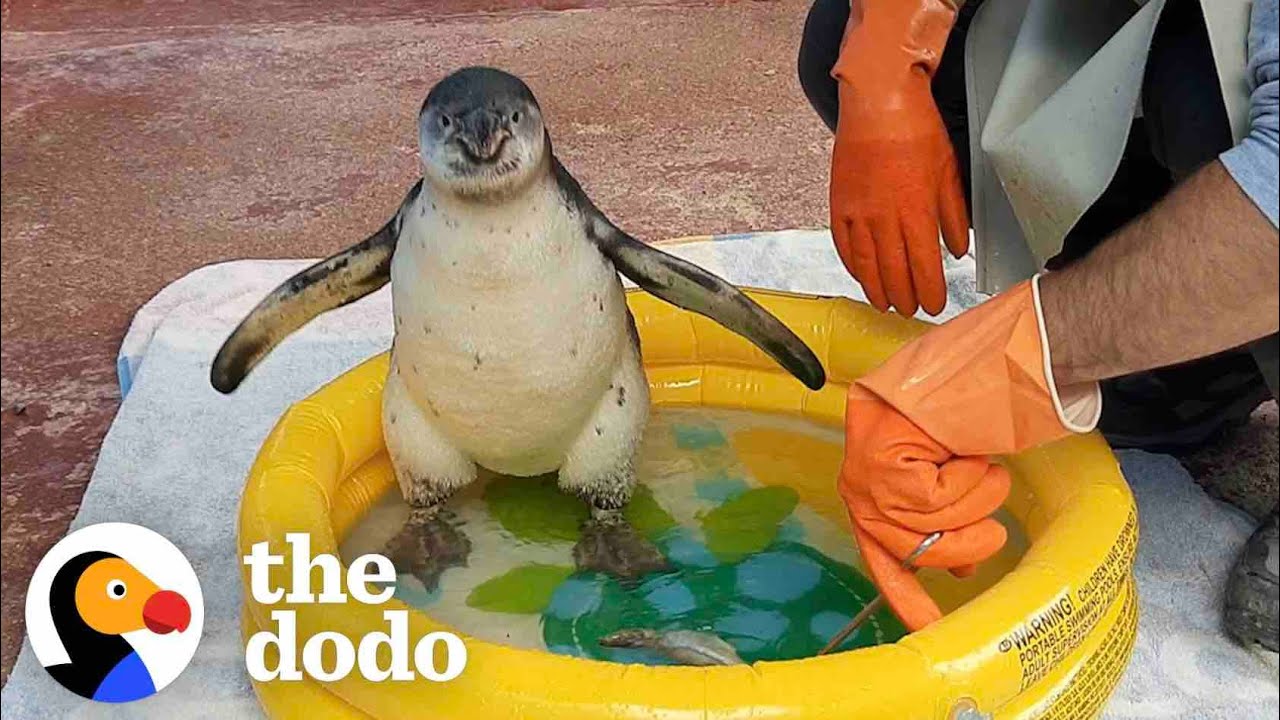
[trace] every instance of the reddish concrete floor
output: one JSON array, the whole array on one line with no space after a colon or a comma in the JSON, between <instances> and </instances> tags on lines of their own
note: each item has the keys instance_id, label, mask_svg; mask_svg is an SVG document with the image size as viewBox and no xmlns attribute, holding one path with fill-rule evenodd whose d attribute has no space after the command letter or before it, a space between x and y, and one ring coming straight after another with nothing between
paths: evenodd
<instances>
[{"instance_id":1,"label":"reddish concrete floor","mask_svg":"<svg viewBox=\"0 0 1280 720\"><path fill-rule=\"evenodd\" d=\"M21 641L24 589L37 560L64 532L77 507L117 402L113 357L133 311L166 284L202 264L238 257L303 257L327 254L379 226L415 177L415 113L429 85L459 65L482 63L510 68L528 81L544 104L558 153L607 213L644 238L825 224L828 135L809 109L795 78L794 59L807 0L732 3L479 0L380 0L377 4L298 0L203 2L119 0L3 1L2 101L3 267L0 271L3 483L0 671L6 680Z\"/></svg>"}]
</instances>

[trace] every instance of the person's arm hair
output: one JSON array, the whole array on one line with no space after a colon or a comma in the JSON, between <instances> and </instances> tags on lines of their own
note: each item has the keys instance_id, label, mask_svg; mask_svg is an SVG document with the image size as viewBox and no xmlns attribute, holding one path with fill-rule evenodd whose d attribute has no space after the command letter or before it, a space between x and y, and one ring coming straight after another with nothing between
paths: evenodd
<instances>
[{"instance_id":1,"label":"person's arm hair","mask_svg":"<svg viewBox=\"0 0 1280 720\"><path fill-rule=\"evenodd\" d=\"M1059 387L1110 378L1205 356L1275 333L1280 325L1280 259L1276 229L1217 160L1197 172L1148 212L1127 225L1082 260L1061 271L1047 274L1040 279L1041 300L1055 379Z\"/></svg>"},{"instance_id":2,"label":"person's arm hair","mask_svg":"<svg viewBox=\"0 0 1280 720\"><path fill-rule=\"evenodd\" d=\"M1248 134L1146 213L1098 246L1087 258L1066 270L1041 277L1042 305L1055 376L1060 386L1108 378L1209 355L1276 332L1278 309L1277 191L1280 150L1280 33L1277 29L1278 0L1255 0L1251 9L1248 72L1251 85Z\"/></svg>"}]
</instances>

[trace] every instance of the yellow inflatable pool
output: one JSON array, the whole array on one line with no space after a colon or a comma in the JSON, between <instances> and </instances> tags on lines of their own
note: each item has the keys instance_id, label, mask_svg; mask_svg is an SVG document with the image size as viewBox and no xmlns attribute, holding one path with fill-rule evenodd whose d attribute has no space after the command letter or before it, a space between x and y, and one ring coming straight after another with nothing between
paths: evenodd
<instances>
[{"instance_id":1,"label":"yellow inflatable pool","mask_svg":"<svg viewBox=\"0 0 1280 720\"><path fill-rule=\"evenodd\" d=\"M1134 501L1104 440L1096 435L1075 437L1004 460L1016 480L1006 508L1024 529L1030 545L1014 567L988 585L958 582L941 573L921 575L948 613L942 620L893 644L802 660L713 668L625 665L512 648L464 636L469 660L463 675L449 682L368 682L354 672L342 680L255 683L258 698L272 718L378 718L602 720L606 719L855 718L976 720L980 718L1084 718L1096 716L1128 663L1136 628L1136 601L1132 570L1137 530ZM828 368L827 387L810 392L749 343L708 320L636 291L627 295L636 318L655 405L696 405L789 414L840 427L847 385L928 326L845 300L748 289L749 294L799 333ZM350 371L287 411L266 440L251 471L243 496L238 534L241 555L261 541L286 559L272 574L285 579L293 570L285 533L310 533L312 553L337 553L342 538L380 496L395 486L380 429L380 395L389 361L381 354ZM356 643L370 631L385 629L384 609L409 610L411 640L447 627L394 599L385 605L258 605L246 591L244 636L272 626L270 610L295 609L299 647L318 632L339 632ZM794 486L805 503L838 522L848 523L832 477L796 477Z\"/></svg>"}]
</instances>

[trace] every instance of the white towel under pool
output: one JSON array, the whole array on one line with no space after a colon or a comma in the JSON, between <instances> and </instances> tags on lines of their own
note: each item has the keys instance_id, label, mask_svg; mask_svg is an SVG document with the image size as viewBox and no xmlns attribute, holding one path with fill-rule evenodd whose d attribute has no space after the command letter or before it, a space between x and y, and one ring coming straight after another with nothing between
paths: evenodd
<instances>
[{"instance_id":1,"label":"white towel under pool","mask_svg":"<svg viewBox=\"0 0 1280 720\"><path fill-rule=\"evenodd\" d=\"M119 371L126 397L106 439L74 527L105 521L133 522L148 526L173 540L191 560L203 584L207 612L204 639L192 665L170 686L153 698L123 707L82 701L50 680L26 643L0 701L5 720L34 720L52 717L260 718L244 668L239 633L240 586L234 535L239 489L262 440L286 407L361 360L388 348L392 332L388 290L320 318L280 346L231 398L218 395L208 384L209 361L234 324L269 290L308 261L239 261L201 268L164 289L138 313L120 352ZM1140 507L1141 538L1137 559L1141 616L1134 659L1105 714L1109 718L1275 718L1279 711L1276 655L1239 649L1221 633L1218 605L1230 564L1254 526L1250 518L1207 496L1170 457L1127 452L1119 455ZM666 248L739 284L862 298L839 264L826 232L793 231L696 240ZM976 304L972 261L948 262L951 313Z\"/></svg>"}]
</instances>

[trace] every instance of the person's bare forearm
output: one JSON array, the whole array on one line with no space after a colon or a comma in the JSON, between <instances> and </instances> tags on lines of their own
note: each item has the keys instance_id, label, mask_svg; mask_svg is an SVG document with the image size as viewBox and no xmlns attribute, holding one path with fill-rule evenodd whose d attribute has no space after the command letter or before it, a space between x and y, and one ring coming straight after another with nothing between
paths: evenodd
<instances>
[{"instance_id":1,"label":"person's bare forearm","mask_svg":"<svg viewBox=\"0 0 1280 720\"><path fill-rule=\"evenodd\" d=\"M1055 378L1059 387L1082 382L1101 380L1209 355L1276 332L1280 323L1280 264L1276 229L1247 197L1219 162L1215 161L1192 176L1155 207L1108 238L1087 257L1062 271L1045 274L1040 280L1041 299Z\"/></svg>"}]
</instances>

